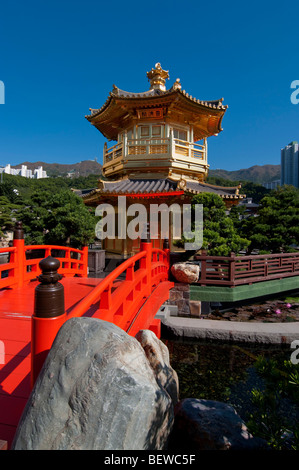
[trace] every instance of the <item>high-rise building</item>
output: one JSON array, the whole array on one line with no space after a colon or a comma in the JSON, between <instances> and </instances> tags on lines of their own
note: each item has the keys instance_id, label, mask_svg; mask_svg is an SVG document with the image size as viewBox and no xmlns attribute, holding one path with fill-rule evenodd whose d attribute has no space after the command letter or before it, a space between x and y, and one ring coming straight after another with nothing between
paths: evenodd
<instances>
[{"instance_id":1,"label":"high-rise building","mask_svg":"<svg viewBox=\"0 0 299 470\"><path fill-rule=\"evenodd\" d=\"M298 188L299 186L299 146L297 141L294 141L289 144L283 149L281 149L281 185L287 184L288 185L292 185Z\"/></svg>"},{"instance_id":2,"label":"high-rise building","mask_svg":"<svg viewBox=\"0 0 299 470\"><path fill-rule=\"evenodd\" d=\"M26 165L21 165L21 168L11 168L11 164L7 164L5 167L1 167L0 170L0 174L4 173L12 175L17 175L22 176L28 178L40 179L41 178L46 178L48 177L46 171L44 171L42 166L39 166L36 170L35 168L33 173L31 169L28 169Z\"/></svg>"}]
</instances>

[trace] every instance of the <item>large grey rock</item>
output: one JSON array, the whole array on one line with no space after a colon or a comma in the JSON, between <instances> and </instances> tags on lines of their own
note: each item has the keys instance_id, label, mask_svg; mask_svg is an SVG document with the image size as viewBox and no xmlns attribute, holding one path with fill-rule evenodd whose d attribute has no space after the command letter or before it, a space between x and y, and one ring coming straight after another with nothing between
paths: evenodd
<instances>
[{"instance_id":1,"label":"large grey rock","mask_svg":"<svg viewBox=\"0 0 299 470\"><path fill-rule=\"evenodd\" d=\"M160 340L157 337L151 330L140 330L135 337L140 343L144 350L146 356L154 372L157 381L168 393L172 399L174 405L179 401L179 382L177 374L170 364L169 351L166 345Z\"/></svg>"},{"instance_id":2,"label":"large grey rock","mask_svg":"<svg viewBox=\"0 0 299 470\"><path fill-rule=\"evenodd\" d=\"M26 450L134 450L161 449L165 448L173 422L173 405L169 395L158 382L139 342L111 323L91 318L75 318L67 321L60 330L50 351L30 397L20 422L12 448Z\"/></svg>"},{"instance_id":3,"label":"large grey rock","mask_svg":"<svg viewBox=\"0 0 299 470\"><path fill-rule=\"evenodd\" d=\"M185 263L184 262L180 263L175 263L171 268L171 272L177 281L184 283L193 283L198 281L200 272L199 265L189 263Z\"/></svg>"},{"instance_id":4,"label":"large grey rock","mask_svg":"<svg viewBox=\"0 0 299 470\"><path fill-rule=\"evenodd\" d=\"M232 406L221 402L209 400L188 398L181 401L176 405L175 414L175 422L170 441L170 449L207 450L260 450L268 448L265 441L261 439L253 437L249 432L245 424Z\"/></svg>"}]
</instances>

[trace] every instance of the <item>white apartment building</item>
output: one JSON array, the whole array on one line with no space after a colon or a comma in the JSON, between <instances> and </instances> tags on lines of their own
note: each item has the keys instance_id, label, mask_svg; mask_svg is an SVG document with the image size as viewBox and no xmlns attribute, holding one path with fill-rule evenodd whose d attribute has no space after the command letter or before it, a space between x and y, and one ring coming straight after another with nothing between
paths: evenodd
<instances>
[{"instance_id":1,"label":"white apartment building","mask_svg":"<svg viewBox=\"0 0 299 470\"><path fill-rule=\"evenodd\" d=\"M281 182L281 180L276 180L269 182L261 184L267 189L271 189L270 190L276 189L280 186Z\"/></svg>"},{"instance_id":2,"label":"white apartment building","mask_svg":"<svg viewBox=\"0 0 299 470\"><path fill-rule=\"evenodd\" d=\"M289 144L283 149L281 149L281 185L287 184L288 185L292 185L299 188L299 146L297 141L294 141Z\"/></svg>"},{"instance_id":3,"label":"white apartment building","mask_svg":"<svg viewBox=\"0 0 299 470\"><path fill-rule=\"evenodd\" d=\"M4 167L0 168L0 174L4 173L12 175L19 175L28 178L33 178L37 179L46 178L48 177L46 171L44 171L42 166L40 166L32 172L32 170L28 169L26 165L22 165L21 168L11 168L11 164L8 164Z\"/></svg>"}]
</instances>

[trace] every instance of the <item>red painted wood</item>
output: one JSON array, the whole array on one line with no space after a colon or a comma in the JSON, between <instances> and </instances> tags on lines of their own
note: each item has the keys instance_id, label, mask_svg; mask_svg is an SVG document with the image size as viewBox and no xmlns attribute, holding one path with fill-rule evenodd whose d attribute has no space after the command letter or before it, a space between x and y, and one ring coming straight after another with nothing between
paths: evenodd
<instances>
[{"instance_id":1,"label":"red painted wood","mask_svg":"<svg viewBox=\"0 0 299 470\"><path fill-rule=\"evenodd\" d=\"M73 276L86 277L88 265L88 247L84 247L80 250L69 247L65 247L53 245L24 245L24 239L13 239L13 247L6 248L0 248L0 253L8 254L8 262L0 266L0 289L7 287L15 289L24 285L34 279L41 273L39 263L42 259L55 253L55 250L63 253L62 257L59 253L60 266L59 272L66 276ZM29 259L28 255L38 251L43 253L42 258ZM4 278L4 271L7 271L7 276Z\"/></svg>"},{"instance_id":2,"label":"red painted wood","mask_svg":"<svg viewBox=\"0 0 299 470\"><path fill-rule=\"evenodd\" d=\"M140 309L135 317L131 322L127 332L130 336L134 336L142 329L150 329L156 333L158 337L161 335L157 334L160 326L160 320L158 321L154 317L160 307L169 297L169 290L174 286L173 282L165 281L159 284L155 289L149 298L144 301Z\"/></svg>"}]
</instances>

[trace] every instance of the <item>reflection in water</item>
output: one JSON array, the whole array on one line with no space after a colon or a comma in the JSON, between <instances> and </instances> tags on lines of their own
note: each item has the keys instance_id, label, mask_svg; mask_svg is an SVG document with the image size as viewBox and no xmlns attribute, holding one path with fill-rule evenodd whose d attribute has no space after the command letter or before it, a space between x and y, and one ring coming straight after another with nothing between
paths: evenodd
<instances>
[{"instance_id":1,"label":"reflection in water","mask_svg":"<svg viewBox=\"0 0 299 470\"><path fill-rule=\"evenodd\" d=\"M258 375L253 366L256 360L257 356L261 355L267 358L281 358L282 354L286 360L290 358L290 348L267 345L236 344L219 342L170 340L163 339L169 350L171 366L175 369L179 377L180 399L189 398L201 398L226 402L234 407L243 420L251 410L251 389L256 388L263 389L263 381Z\"/></svg>"}]
</instances>

